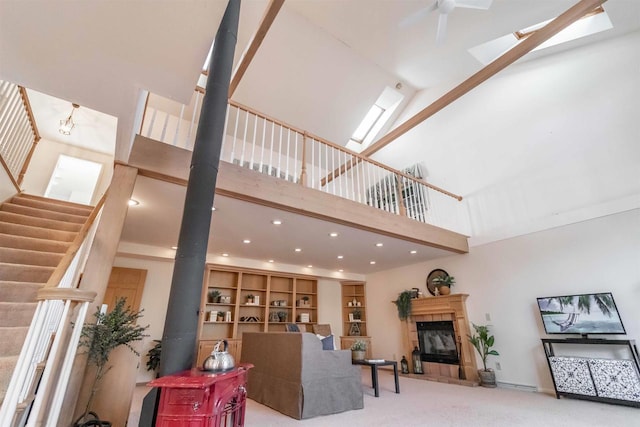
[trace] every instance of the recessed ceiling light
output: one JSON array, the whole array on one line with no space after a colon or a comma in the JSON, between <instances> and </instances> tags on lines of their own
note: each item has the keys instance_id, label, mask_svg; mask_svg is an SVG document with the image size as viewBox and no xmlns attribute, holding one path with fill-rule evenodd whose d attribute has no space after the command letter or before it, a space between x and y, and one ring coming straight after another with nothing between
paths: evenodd
<instances>
[{"instance_id":1,"label":"recessed ceiling light","mask_svg":"<svg viewBox=\"0 0 640 427\"><path fill-rule=\"evenodd\" d=\"M376 261L370 261L371 266L372 265L376 264Z\"/></svg>"},{"instance_id":2,"label":"recessed ceiling light","mask_svg":"<svg viewBox=\"0 0 640 427\"><path fill-rule=\"evenodd\" d=\"M214 207L212 207L212 211L216 211L217 209Z\"/></svg>"},{"instance_id":3,"label":"recessed ceiling light","mask_svg":"<svg viewBox=\"0 0 640 427\"><path fill-rule=\"evenodd\" d=\"M300 252L303 250L300 248L295 248L295 252Z\"/></svg>"},{"instance_id":4,"label":"recessed ceiling light","mask_svg":"<svg viewBox=\"0 0 640 427\"><path fill-rule=\"evenodd\" d=\"M179 248L176 246L172 246L171 249L176 250Z\"/></svg>"},{"instance_id":5,"label":"recessed ceiling light","mask_svg":"<svg viewBox=\"0 0 640 427\"><path fill-rule=\"evenodd\" d=\"M343 255L339 255L338 254L337 259L342 259L345 257Z\"/></svg>"},{"instance_id":6,"label":"recessed ceiling light","mask_svg":"<svg viewBox=\"0 0 640 427\"><path fill-rule=\"evenodd\" d=\"M383 245L383 243L376 243L375 246L378 247L382 247Z\"/></svg>"},{"instance_id":7,"label":"recessed ceiling light","mask_svg":"<svg viewBox=\"0 0 640 427\"><path fill-rule=\"evenodd\" d=\"M412 250L411 249L410 254L416 254L417 252L417 250Z\"/></svg>"},{"instance_id":8,"label":"recessed ceiling light","mask_svg":"<svg viewBox=\"0 0 640 427\"><path fill-rule=\"evenodd\" d=\"M339 269L338 272L343 272L344 270L343 269Z\"/></svg>"},{"instance_id":9,"label":"recessed ceiling light","mask_svg":"<svg viewBox=\"0 0 640 427\"><path fill-rule=\"evenodd\" d=\"M281 225L282 223L282 221L280 220L273 220L272 223L274 225Z\"/></svg>"},{"instance_id":10,"label":"recessed ceiling light","mask_svg":"<svg viewBox=\"0 0 640 427\"><path fill-rule=\"evenodd\" d=\"M332 237L337 237L338 235L338 233L336 232L333 232L329 233L329 236Z\"/></svg>"},{"instance_id":11,"label":"recessed ceiling light","mask_svg":"<svg viewBox=\"0 0 640 427\"><path fill-rule=\"evenodd\" d=\"M224 257L228 257L230 255L227 253L222 253L223 258Z\"/></svg>"},{"instance_id":12,"label":"recessed ceiling light","mask_svg":"<svg viewBox=\"0 0 640 427\"><path fill-rule=\"evenodd\" d=\"M139 201L138 201L134 199L129 199L128 201L128 205L131 206L135 206L139 205Z\"/></svg>"},{"instance_id":13,"label":"recessed ceiling light","mask_svg":"<svg viewBox=\"0 0 640 427\"><path fill-rule=\"evenodd\" d=\"M251 240L247 239L245 239L244 238L243 243L247 244L251 243Z\"/></svg>"},{"instance_id":14,"label":"recessed ceiling light","mask_svg":"<svg viewBox=\"0 0 640 427\"><path fill-rule=\"evenodd\" d=\"M306 267L311 268L313 267L313 265L309 265Z\"/></svg>"},{"instance_id":15,"label":"recessed ceiling light","mask_svg":"<svg viewBox=\"0 0 640 427\"><path fill-rule=\"evenodd\" d=\"M274 263L274 261L275 260L271 259L267 261L270 263Z\"/></svg>"}]
</instances>

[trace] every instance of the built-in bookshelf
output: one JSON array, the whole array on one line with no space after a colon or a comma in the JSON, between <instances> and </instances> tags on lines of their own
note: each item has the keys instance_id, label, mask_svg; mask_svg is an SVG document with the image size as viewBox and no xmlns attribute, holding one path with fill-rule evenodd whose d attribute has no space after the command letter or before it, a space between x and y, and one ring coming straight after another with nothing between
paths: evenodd
<instances>
[{"instance_id":1,"label":"built-in bookshelf","mask_svg":"<svg viewBox=\"0 0 640 427\"><path fill-rule=\"evenodd\" d=\"M367 344L366 357L371 358L372 351L371 346L371 340L367 333L366 295L365 291L366 283L358 281L343 281L341 284L341 304L343 327L343 335L340 340L342 349L349 349L356 340L362 340Z\"/></svg>"},{"instance_id":2,"label":"built-in bookshelf","mask_svg":"<svg viewBox=\"0 0 640 427\"><path fill-rule=\"evenodd\" d=\"M216 342L223 339L227 340L229 345L228 351L238 360L240 360L241 339L244 332L284 331L287 323L305 324L307 330L311 330L311 326L317 322L318 299L317 292L317 279L313 277L258 270L240 269L225 266L207 265L205 272L199 330L199 348L197 362L198 367L211 352Z\"/></svg>"}]
</instances>

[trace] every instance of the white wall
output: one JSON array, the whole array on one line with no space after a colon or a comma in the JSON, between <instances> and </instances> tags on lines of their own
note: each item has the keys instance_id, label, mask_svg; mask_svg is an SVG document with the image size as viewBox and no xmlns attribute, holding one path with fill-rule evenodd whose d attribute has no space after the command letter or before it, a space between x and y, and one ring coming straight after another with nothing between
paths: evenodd
<instances>
[{"instance_id":1,"label":"white wall","mask_svg":"<svg viewBox=\"0 0 640 427\"><path fill-rule=\"evenodd\" d=\"M472 222L472 244L482 243L583 220L640 206L640 181L637 170L640 159L640 122L637 117L640 94L640 48L640 31L625 36L513 65L476 88L373 156L377 160L396 168L402 168L419 161L425 164L430 182L464 197ZM397 123L401 122L429 104L453 85L425 90L416 95Z\"/></svg>"},{"instance_id":2,"label":"white wall","mask_svg":"<svg viewBox=\"0 0 640 427\"><path fill-rule=\"evenodd\" d=\"M37 145L22 184L23 190L27 193L38 195L44 195L60 154L64 154L69 156L91 161L102 164L102 170L92 198L92 204L95 204L102 196L108 187L112 176L114 156L89 150L82 148L42 138Z\"/></svg>"},{"instance_id":3,"label":"white wall","mask_svg":"<svg viewBox=\"0 0 640 427\"><path fill-rule=\"evenodd\" d=\"M469 294L467 308L471 322L492 325L500 357L489 357L490 368L499 360L502 370L496 372L498 381L515 384L533 386L543 390L554 390L539 338L545 336L536 301L536 297L612 291L626 329L628 339L640 339L640 312L638 304L640 300L640 209L630 211L471 248L470 254L452 256L367 276L367 292L370 311L368 315L371 336L377 357L402 357L401 330L395 307L391 302L403 290L417 286L427 294L425 283L428 273L435 268L442 268L457 279L452 292ZM492 320L486 320L487 313Z\"/></svg>"}]
</instances>

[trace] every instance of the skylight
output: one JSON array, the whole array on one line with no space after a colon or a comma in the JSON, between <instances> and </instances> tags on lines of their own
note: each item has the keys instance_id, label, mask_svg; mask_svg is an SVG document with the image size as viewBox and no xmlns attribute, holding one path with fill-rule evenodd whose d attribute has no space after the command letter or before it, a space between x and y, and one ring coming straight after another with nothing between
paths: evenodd
<instances>
[{"instance_id":1,"label":"skylight","mask_svg":"<svg viewBox=\"0 0 640 427\"><path fill-rule=\"evenodd\" d=\"M382 116L385 110L381 107L376 104L374 104L370 109L352 136L351 140L361 144L371 131L374 126Z\"/></svg>"},{"instance_id":2,"label":"skylight","mask_svg":"<svg viewBox=\"0 0 640 427\"><path fill-rule=\"evenodd\" d=\"M564 43L613 28L611 21L603 8L599 7L587 14L534 49L533 51L539 50ZM469 49L470 53L483 64L488 64L501 55L543 27L552 19L542 22L506 35Z\"/></svg>"},{"instance_id":3,"label":"skylight","mask_svg":"<svg viewBox=\"0 0 640 427\"><path fill-rule=\"evenodd\" d=\"M360 123L351 137L346 144L346 148L356 152L360 152L368 146L380 133L404 98L402 93L390 87L385 87L382 92L368 111L364 118Z\"/></svg>"}]
</instances>

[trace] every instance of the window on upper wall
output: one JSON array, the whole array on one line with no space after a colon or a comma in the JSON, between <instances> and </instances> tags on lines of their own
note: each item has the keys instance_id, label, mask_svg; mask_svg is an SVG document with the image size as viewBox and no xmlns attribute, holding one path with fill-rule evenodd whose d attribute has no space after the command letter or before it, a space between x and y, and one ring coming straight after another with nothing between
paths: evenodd
<instances>
[{"instance_id":1,"label":"window on upper wall","mask_svg":"<svg viewBox=\"0 0 640 427\"><path fill-rule=\"evenodd\" d=\"M370 144L376 137L391 117L404 98L404 95L398 91L389 87L385 88L375 102L370 108L348 141L346 147L351 150L356 152L360 152Z\"/></svg>"},{"instance_id":2,"label":"window on upper wall","mask_svg":"<svg viewBox=\"0 0 640 427\"><path fill-rule=\"evenodd\" d=\"M613 28L613 25L606 11L600 6L587 14L552 37L534 49L536 51L594 34ZM535 33L551 21L550 19L492 40L469 49L469 53L482 63L487 64L506 52L528 37Z\"/></svg>"}]
</instances>

